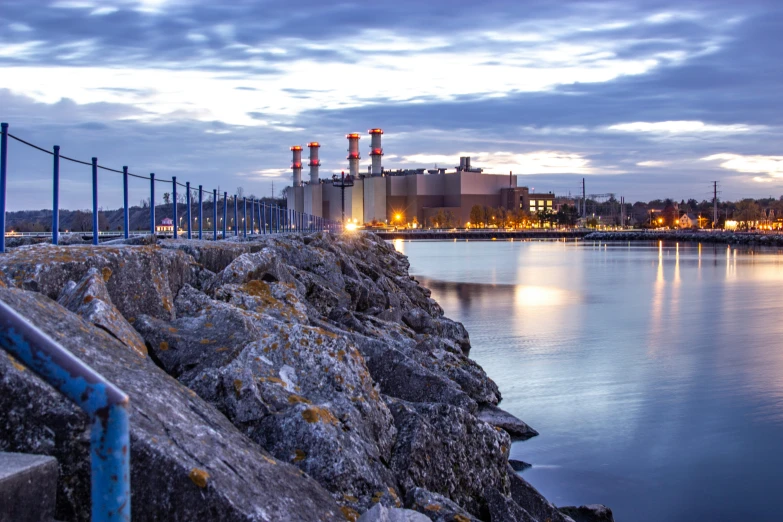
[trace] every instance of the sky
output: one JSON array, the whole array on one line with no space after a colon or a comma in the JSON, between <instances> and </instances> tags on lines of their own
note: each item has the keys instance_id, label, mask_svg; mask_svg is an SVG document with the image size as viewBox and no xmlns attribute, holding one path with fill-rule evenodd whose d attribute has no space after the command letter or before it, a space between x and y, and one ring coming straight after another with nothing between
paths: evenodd
<instances>
[{"instance_id":1,"label":"sky","mask_svg":"<svg viewBox=\"0 0 783 522\"><path fill-rule=\"evenodd\" d=\"M471 155L473 164L495 174L519 174L519 184L560 195L580 193L584 177L588 194L612 193L630 200L712 198L712 182L718 180L721 200L783 195L783 72L778 55L783 47L783 3L778 0L579 1L575 0L377 0L370 2L302 0L298 2L185 0L2 0L0 7L0 118L14 135L47 149L58 144L63 155L119 169L127 164L131 172L234 192L241 186L246 195L267 196L291 183L289 146L321 142L322 178L347 169L345 133L361 132L362 169L370 164L368 128L384 128L384 168L454 167L462 156ZM8 210L50 207L52 157L11 140L9 145ZM61 207L88 208L91 204L90 167L62 163ZM98 181L102 208L121 206L121 176L101 170ZM148 181L131 180L132 204L148 196Z\"/></svg>"}]
</instances>

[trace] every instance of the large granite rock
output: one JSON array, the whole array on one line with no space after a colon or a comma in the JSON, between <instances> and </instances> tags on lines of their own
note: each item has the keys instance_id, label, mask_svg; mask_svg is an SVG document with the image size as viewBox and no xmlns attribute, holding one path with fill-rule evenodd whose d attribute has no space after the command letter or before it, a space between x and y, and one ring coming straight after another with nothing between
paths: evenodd
<instances>
[{"instance_id":1,"label":"large granite rock","mask_svg":"<svg viewBox=\"0 0 783 522\"><path fill-rule=\"evenodd\" d=\"M69 281L81 281L90 268L109 269L112 275L106 282L106 287L114 305L131 324L142 313L163 319L174 319L174 298L185 283L197 284L199 267L184 251L165 250L155 246L88 246L82 245L66 246L36 245L13 249L0 258L0 277L7 285L39 292L53 299L57 299Z\"/></svg>"},{"instance_id":2,"label":"large granite rock","mask_svg":"<svg viewBox=\"0 0 783 522\"><path fill-rule=\"evenodd\" d=\"M105 284L111 278L112 272L107 266L101 271L95 268L91 268L80 282L69 281L66 285L58 299L58 303L67 309L79 315L96 326L105 330L142 357L146 356L147 350L144 341L138 333L114 306Z\"/></svg>"},{"instance_id":3,"label":"large granite rock","mask_svg":"<svg viewBox=\"0 0 783 522\"><path fill-rule=\"evenodd\" d=\"M507 432L510 436L512 441L521 440L525 440L538 435L538 432L531 428L525 423L511 414L491 404L482 404L477 413L477 417L486 422Z\"/></svg>"},{"instance_id":4,"label":"large granite rock","mask_svg":"<svg viewBox=\"0 0 783 522\"><path fill-rule=\"evenodd\" d=\"M154 365L149 359L142 359L123 346L116 338L39 294L0 287L0 298L32 321L41 329L124 391L130 396L131 458L131 477L134 520L204 520L261 521L296 520L345 520L339 507L319 484L294 467L273 458L242 434L220 413ZM63 520L90 520L89 428L86 417L81 411L0 349L0 450L52 455L58 459L61 479L58 484L57 518Z\"/></svg>"},{"instance_id":5,"label":"large granite rock","mask_svg":"<svg viewBox=\"0 0 783 522\"><path fill-rule=\"evenodd\" d=\"M375 506L363 514L358 520L358 522L430 522L429 518L413 510L394 508L388 508L380 504L376 504Z\"/></svg>"},{"instance_id":6,"label":"large granite rock","mask_svg":"<svg viewBox=\"0 0 783 522\"><path fill-rule=\"evenodd\" d=\"M489 514L489 518L491 522L539 522L511 499L493 488L485 492L485 498L487 505L487 510Z\"/></svg>"},{"instance_id":7,"label":"large granite rock","mask_svg":"<svg viewBox=\"0 0 783 522\"><path fill-rule=\"evenodd\" d=\"M400 486L406 493L418 487L446 496L476 516L480 515L485 502L483 496L486 489L494 488L504 492L508 492L508 479L506 470L510 440L506 433L479 420L464 409L444 404L410 403L390 398L388 402L398 431L397 441L394 448L391 466L400 481Z\"/></svg>"},{"instance_id":8,"label":"large granite rock","mask_svg":"<svg viewBox=\"0 0 783 522\"><path fill-rule=\"evenodd\" d=\"M568 516L574 520L574 522L614 522L612 510L605 506L600 504L590 504L592 505L574 506L568 506L559 508L560 512Z\"/></svg>"},{"instance_id":9,"label":"large granite rock","mask_svg":"<svg viewBox=\"0 0 783 522\"><path fill-rule=\"evenodd\" d=\"M434 493L423 488L418 487L408 491L405 500L405 504L407 508L417 511L426 515L434 522L478 522L478 519L473 516L451 500L441 495Z\"/></svg>"}]
</instances>

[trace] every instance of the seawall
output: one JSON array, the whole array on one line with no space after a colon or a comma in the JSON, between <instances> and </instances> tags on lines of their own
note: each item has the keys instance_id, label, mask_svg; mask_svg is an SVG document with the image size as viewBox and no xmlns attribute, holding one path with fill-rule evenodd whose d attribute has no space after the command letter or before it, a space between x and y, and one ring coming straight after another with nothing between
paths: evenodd
<instances>
[{"instance_id":1,"label":"seawall","mask_svg":"<svg viewBox=\"0 0 783 522\"><path fill-rule=\"evenodd\" d=\"M783 234L743 233L720 231L692 231L666 230L642 231L635 230L631 231L601 232L594 232L584 236L584 241L665 241L688 242L744 245L783 247Z\"/></svg>"},{"instance_id":2,"label":"seawall","mask_svg":"<svg viewBox=\"0 0 783 522\"><path fill-rule=\"evenodd\" d=\"M214 242L145 238L97 246L22 245L0 256L0 298L131 396L131 476L133 520L237 520L241 521L386 520L396 512L406 520L568 522L572 519L549 502L508 465L510 443L537 435L536 431L498 407L502 397L496 385L470 357L470 337L462 325L447 318L427 290L408 274L408 260L375 234L336 235L319 234L270 236ZM0 450L56 456L60 469L56 519L89 520L89 426L83 413L0 349Z\"/></svg>"}]
</instances>

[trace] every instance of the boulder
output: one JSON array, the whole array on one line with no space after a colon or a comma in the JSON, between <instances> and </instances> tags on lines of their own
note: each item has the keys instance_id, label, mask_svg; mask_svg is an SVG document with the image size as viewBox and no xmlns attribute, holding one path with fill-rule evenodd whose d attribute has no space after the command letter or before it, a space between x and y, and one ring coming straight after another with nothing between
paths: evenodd
<instances>
[{"instance_id":1,"label":"boulder","mask_svg":"<svg viewBox=\"0 0 783 522\"><path fill-rule=\"evenodd\" d=\"M507 432L510 436L512 441L525 440L538 435L538 432L531 428L525 423L511 414L491 404L482 404L479 408L476 416L480 419Z\"/></svg>"},{"instance_id":2,"label":"boulder","mask_svg":"<svg viewBox=\"0 0 783 522\"><path fill-rule=\"evenodd\" d=\"M506 470L510 440L506 433L479 420L463 409L445 404L416 404L393 399L387 399L398 433L391 464L403 491L407 492L419 487L444 495L474 515L479 517L484 503L483 494L489 487L508 492L508 480Z\"/></svg>"},{"instance_id":3,"label":"boulder","mask_svg":"<svg viewBox=\"0 0 783 522\"><path fill-rule=\"evenodd\" d=\"M156 246L99 246L77 245L69 246L35 245L11 250L0 258L0 277L7 285L39 292L53 299L57 299L69 281L81 281L90 268L96 268L104 273L103 269L108 268L112 276L105 282L112 303L131 324L142 313L170 321L174 316L173 300L182 287L187 283L197 284L199 268L192 258L183 252L163 249Z\"/></svg>"},{"instance_id":4,"label":"boulder","mask_svg":"<svg viewBox=\"0 0 783 522\"><path fill-rule=\"evenodd\" d=\"M278 282L295 283L295 280L287 266L281 261L275 250L266 247L256 253L245 253L236 258L210 281L206 288L207 294L213 294L219 288L228 284L234 284L241 285L256 280L267 282Z\"/></svg>"},{"instance_id":5,"label":"boulder","mask_svg":"<svg viewBox=\"0 0 783 522\"><path fill-rule=\"evenodd\" d=\"M237 430L223 415L146 359L131 353L114 337L40 294L0 287L0 298L130 396L131 476L134 521L177 520L278 521L344 520L344 514L326 490L295 467L274 459ZM56 457L60 466L56 518L63 520L90 520L89 425L86 414L0 349L0 450L43 454Z\"/></svg>"},{"instance_id":6,"label":"boulder","mask_svg":"<svg viewBox=\"0 0 783 522\"><path fill-rule=\"evenodd\" d=\"M536 489L520 476L509 466L508 469L508 475L510 483L510 496L513 501L531 515L534 519L541 520L548 520L551 522L573 522L569 517L563 514L551 503L544 498Z\"/></svg>"},{"instance_id":7,"label":"boulder","mask_svg":"<svg viewBox=\"0 0 783 522\"><path fill-rule=\"evenodd\" d=\"M110 268L104 267L102 273L95 268L90 268L82 280L78 284L70 280L58 299L58 303L67 309L79 315L96 326L105 330L116 338L126 346L144 358L147 353L146 345L141 337L113 305L107 289L105 283L111 276Z\"/></svg>"},{"instance_id":8,"label":"boulder","mask_svg":"<svg viewBox=\"0 0 783 522\"><path fill-rule=\"evenodd\" d=\"M576 506L559 507L560 512L570 517L575 522L614 522L613 514L611 509L601 504L593 504L576 507Z\"/></svg>"},{"instance_id":9,"label":"boulder","mask_svg":"<svg viewBox=\"0 0 783 522\"><path fill-rule=\"evenodd\" d=\"M412 510L395 508L387 508L381 504L377 504L366 512L359 518L357 522L430 522L429 518L416 511Z\"/></svg>"},{"instance_id":10,"label":"boulder","mask_svg":"<svg viewBox=\"0 0 783 522\"><path fill-rule=\"evenodd\" d=\"M223 359L224 365L201 365L180 379L194 391L217 407L241 430L275 456L299 467L326 487L345 508L359 512L379 501L396 507L399 497L396 478L386 464L390 459L396 432L391 415L375 388L360 353L346 339L316 327L296 324L292 326L267 317L260 339L247 345L234 357Z\"/></svg>"},{"instance_id":11,"label":"boulder","mask_svg":"<svg viewBox=\"0 0 783 522\"><path fill-rule=\"evenodd\" d=\"M532 464L519 460L513 459L509 459L509 464L514 472L519 472L523 471L532 467Z\"/></svg>"},{"instance_id":12,"label":"boulder","mask_svg":"<svg viewBox=\"0 0 783 522\"><path fill-rule=\"evenodd\" d=\"M258 243L203 240L194 239L190 240L182 239L175 240L167 239L158 242L162 248L182 251L193 257L195 261L210 271L216 273L221 271L242 254L255 252L261 249L262 245Z\"/></svg>"},{"instance_id":13,"label":"boulder","mask_svg":"<svg viewBox=\"0 0 783 522\"><path fill-rule=\"evenodd\" d=\"M357 346L364 357L368 368L374 380L378 383L383 394L414 403L440 403L453 405L468 411L476 411L478 406L458 385L451 380L428 369L387 342L356 334L352 336Z\"/></svg>"},{"instance_id":14,"label":"boulder","mask_svg":"<svg viewBox=\"0 0 783 522\"><path fill-rule=\"evenodd\" d=\"M518 505L511 499L493 488L485 492L485 498L487 505L487 510L489 514L489 518L491 522L540 522L535 519L526 511Z\"/></svg>"},{"instance_id":15,"label":"boulder","mask_svg":"<svg viewBox=\"0 0 783 522\"><path fill-rule=\"evenodd\" d=\"M428 518L434 522L478 522L478 519L473 516L454 502L441 495L434 493L423 488L418 487L410 490L407 494L405 500L405 506L410 509L425 514Z\"/></svg>"}]
</instances>

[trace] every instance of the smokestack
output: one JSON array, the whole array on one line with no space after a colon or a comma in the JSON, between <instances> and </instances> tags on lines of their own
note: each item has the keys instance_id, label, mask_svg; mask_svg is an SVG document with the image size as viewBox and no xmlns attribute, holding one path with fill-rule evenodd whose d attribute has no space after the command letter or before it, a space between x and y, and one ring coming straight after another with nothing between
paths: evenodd
<instances>
[{"instance_id":1,"label":"smokestack","mask_svg":"<svg viewBox=\"0 0 783 522\"><path fill-rule=\"evenodd\" d=\"M317 142L309 142L308 145L310 153L308 166L310 167L310 183L315 184L319 183L319 168L321 164L319 158L319 152L320 144Z\"/></svg>"},{"instance_id":2,"label":"smokestack","mask_svg":"<svg viewBox=\"0 0 783 522\"><path fill-rule=\"evenodd\" d=\"M301 158L302 154L302 147L298 145L294 145L290 149L293 153L292 163L293 177L293 186L296 187L302 186L302 162Z\"/></svg>"},{"instance_id":3,"label":"smokestack","mask_svg":"<svg viewBox=\"0 0 783 522\"><path fill-rule=\"evenodd\" d=\"M349 173L352 178L357 179L359 174L359 163L360 159L359 144L360 135L357 133L351 133L346 136L349 143L348 153L349 167Z\"/></svg>"},{"instance_id":4,"label":"smokestack","mask_svg":"<svg viewBox=\"0 0 783 522\"><path fill-rule=\"evenodd\" d=\"M471 158L469 157L465 157L465 170L470 171L471 167Z\"/></svg>"},{"instance_id":5,"label":"smokestack","mask_svg":"<svg viewBox=\"0 0 783 522\"><path fill-rule=\"evenodd\" d=\"M379 128L375 128L368 131L371 136L371 147L372 171L372 176L382 176L382 155L383 157L382 140L383 130Z\"/></svg>"},{"instance_id":6,"label":"smokestack","mask_svg":"<svg viewBox=\"0 0 783 522\"><path fill-rule=\"evenodd\" d=\"M466 157L460 157L460 170L462 170L464 171L466 167Z\"/></svg>"}]
</instances>

